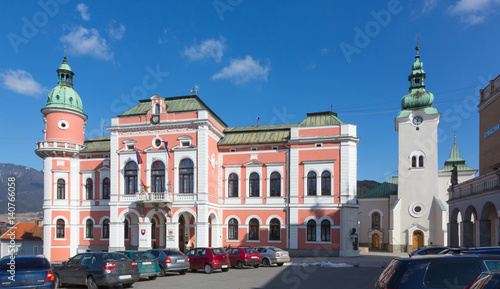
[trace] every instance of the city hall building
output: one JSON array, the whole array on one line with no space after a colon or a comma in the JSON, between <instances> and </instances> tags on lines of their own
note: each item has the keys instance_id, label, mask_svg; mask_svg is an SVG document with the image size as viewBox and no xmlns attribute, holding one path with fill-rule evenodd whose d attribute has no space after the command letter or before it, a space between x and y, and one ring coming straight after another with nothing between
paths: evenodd
<instances>
[{"instance_id":1,"label":"city hall building","mask_svg":"<svg viewBox=\"0 0 500 289\"><path fill-rule=\"evenodd\" d=\"M50 261L64 260L82 251L164 248L177 248L184 251L192 247L251 246L270 245L289 249L292 255L308 255L323 254L348 256L357 255L358 208L356 194L358 139L355 125L342 123L333 112L308 113L302 122L294 124L230 127L221 119L196 95L165 97L154 95L112 119L108 129L110 135L85 140L86 117L81 98L73 88L73 73L65 58L58 70L58 85L49 93L46 106L42 110L44 125L44 140L37 143L36 153L44 161L44 225L43 229L44 253Z\"/></svg>"}]
</instances>

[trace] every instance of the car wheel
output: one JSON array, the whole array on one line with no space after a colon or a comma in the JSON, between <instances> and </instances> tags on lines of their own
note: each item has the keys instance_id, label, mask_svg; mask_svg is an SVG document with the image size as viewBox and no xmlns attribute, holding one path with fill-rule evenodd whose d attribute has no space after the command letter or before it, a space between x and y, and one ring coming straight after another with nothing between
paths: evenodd
<instances>
[{"instance_id":1,"label":"car wheel","mask_svg":"<svg viewBox=\"0 0 500 289\"><path fill-rule=\"evenodd\" d=\"M149 276L149 280L153 280L157 279L157 276Z\"/></svg>"},{"instance_id":2,"label":"car wheel","mask_svg":"<svg viewBox=\"0 0 500 289\"><path fill-rule=\"evenodd\" d=\"M205 264L204 268L204 272L207 274L211 274L213 271L213 267L209 264Z\"/></svg>"},{"instance_id":3,"label":"car wheel","mask_svg":"<svg viewBox=\"0 0 500 289\"><path fill-rule=\"evenodd\" d=\"M229 270L229 268L224 268L220 270L222 270L222 272L228 272Z\"/></svg>"},{"instance_id":4,"label":"car wheel","mask_svg":"<svg viewBox=\"0 0 500 289\"><path fill-rule=\"evenodd\" d=\"M163 267L160 267L160 272L158 274L159 277L164 277L166 273Z\"/></svg>"},{"instance_id":5,"label":"car wheel","mask_svg":"<svg viewBox=\"0 0 500 289\"><path fill-rule=\"evenodd\" d=\"M264 267L270 267L271 263L270 265L270 260L266 258L267 259L263 259L262 264L263 262Z\"/></svg>"},{"instance_id":6,"label":"car wheel","mask_svg":"<svg viewBox=\"0 0 500 289\"><path fill-rule=\"evenodd\" d=\"M285 263L277 263L278 266L281 266Z\"/></svg>"},{"instance_id":7,"label":"car wheel","mask_svg":"<svg viewBox=\"0 0 500 289\"><path fill-rule=\"evenodd\" d=\"M186 274L188 270L186 269L187 270L183 270L179 271L179 274L182 275L186 275Z\"/></svg>"},{"instance_id":8,"label":"car wheel","mask_svg":"<svg viewBox=\"0 0 500 289\"><path fill-rule=\"evenodd\" d=\"M237 267L238 269L242 269L243 267L243 262L239 261L237 263Z\"/></svg>"},{"instance_id":9,"label":"car wheel","mask_svg":"<svg viewBox=\"0 0 500 289\"><path fill-rule=\"evenodd\" d=\"M127 284L123 284L121 285L125 288L129 288L132 287L133 283L125 283Z\"/></svg>"},{"instance_id":10,"label":"car wheel","mask_svg":"<svg viewBox=\"0 0 500 289\"><path fill-rule=\"evenodd\" d=\"M86 284L87 288L90 289L98 289L98 287L93 277L91 276L90 275L87 279Z\"/></svg>"}]
</instances>

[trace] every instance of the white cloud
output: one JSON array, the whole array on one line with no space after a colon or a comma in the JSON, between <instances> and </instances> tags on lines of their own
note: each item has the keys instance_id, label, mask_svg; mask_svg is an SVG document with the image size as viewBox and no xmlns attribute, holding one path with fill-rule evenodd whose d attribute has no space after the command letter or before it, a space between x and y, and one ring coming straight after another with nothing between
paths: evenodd
<instances>
[{"instance_id":1,"label":"white cloud","mask_svg":"<svg viewBox=\"0 0 500 289\"><path fill-rule=\"evenodd\" d=\"M246 83L251 80L262 80L267 81L267 76L269 71L271 70L269 61L267 65L263 66L260 65L259 60L255 61L251 56L246 56L245 59L232 59L229 66L224 67L221 71L213 75L212 78L213 80L220 79L228 79L238 85Z\"/></svg>"},{"instance_id":2,"label":"white cloud","mask_svg":"<svg viewBox=\"0 0 500 289\"><path fill-rule=\"evenodd\" d=\"M429 13L437 6L438 2L438 0L425 0L424 2L424 6L421 13L423 14L428 13Z\"/></svg>"},{"instance_id":3,"label":"white cloud","mask_svg":"<svg viewBox=\"0 0 500 289\"><path fill-rule=\"evenodd\" d=\"M108 26L106 30L111 38L117 40L121 40L125 34L126 28L123 24L120 23L118 26L118 23L114 20L112 20L110 24Z\"/></svg>"},{"instance_id":4,"label":"white cloud","mask_svg":"<svg viewBox=\"0 0 500 289\"><path fill-rule=\"evenodd\" d=\"M166 29L164 29L163 34L163 36L158 39L158 44L163 44L168 42L168 40L166 36L168 32L168 30Z\"/></svg>"},{"instance_id":5,"label":"white cloud","mask_svg":"<svg viewBox=\"0 0 500 289\"><path fill-rule=\"evenodd\" d=\"M223 56L225 47L225 39L222 37L220 37L220 40L214 39L209 39L205 40L199 45L194 44L190 47L186 47L183 53L192 61L196 60L200 60L208 58L212 58L216 60L216 62L220 62Z\"/></svg>"},{"instance_id":6,"label":"white cloud","mask_svg":"<svg viewBox=\"0 0 500 289\"><path fill-rule=\"evenodd\" d=\"M452 15L460 16L461 21L470 25L478 24L484 22L487 17L491 14L496 11L496 6L500 5L500 0L459 0L457 4L449 7L448 10Z\"/></svg>"},{"instance_id":7,"label":"white cloud","mask_svg":"<svg viewBox=\"0 0 500 289\"><path fill-rule=\"evenodd\" d=\"M11 69L4 73L0 73L0 77L2 77L4 86L10 90L20 94L36 97L40 97L43 93L48 91L48 89L42 86L37 82L33 78L31 74L26 71L22 70L11 70Z\"/></svg>"},{"instance_id":8,"label":"white cloud","mask_svg":"<svg viewBox=\"0 0 500 289\"><path fill-rule=\"evenodd\" d=\"M88 6L83 3L79 3L76 8L76 9L80 14L83 20L88 21L90 20L90 14L88 12Z\"/></svg>"},{"instance_id":9,"label":"white cloud","mask_svg":"<svg viewBox=\"0 0 500 289\"><path fill-rule=\"evenodd\" d=\"M109 60L113 58L113 53L110 49L107 44L106 39L100 36L98 31L93 28L87 29L83 27L79 26L67 35L63 36L60 40L68 45L68 51L76 55L87 55L96 58L96 59Z\"/></svg>"}]
</instances>

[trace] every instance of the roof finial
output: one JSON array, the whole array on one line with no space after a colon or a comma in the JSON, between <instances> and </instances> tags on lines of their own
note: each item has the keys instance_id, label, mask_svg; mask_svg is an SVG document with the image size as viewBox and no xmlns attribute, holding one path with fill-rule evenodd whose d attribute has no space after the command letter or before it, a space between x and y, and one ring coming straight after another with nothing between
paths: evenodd
<instances>
[{"instance_id":1,"label":"roof finial","mask_svg":"<svg viewBox=\"0 0 500 289\"><path fill-rule=\"evenodd\" d=\"M417 44L415 49L418 55L420 49L419 42L420 37L421 39L421 35L418 31L416 35Z\"/></svg>"},{"instance_id":2,"label":"roof finial","mask_svg":"<svg viewBox=\"0 0 500 289\"><path fill-rule=\"evenodd\" d=\"M199 87L198 86L197 84L194 84L191 90L191 95L197 95L197 91Z\"/></svg>"},{"instance_id":3,"label":"roof finial","mask_svg":"<svg viewBox=\"0 0 500 289\"><path fill-rule=\"evenodd\" d=\"M66 48L67 48L65 44L64 49L64 58L65 62L67 58L66 55Z\"/></svg>"}]
</instances>

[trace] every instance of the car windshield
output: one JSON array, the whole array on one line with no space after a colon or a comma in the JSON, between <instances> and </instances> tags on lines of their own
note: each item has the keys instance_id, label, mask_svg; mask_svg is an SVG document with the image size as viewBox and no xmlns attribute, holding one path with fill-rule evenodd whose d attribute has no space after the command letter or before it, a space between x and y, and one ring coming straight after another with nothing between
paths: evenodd
<instances>
[{"instance_id":1,"label":"car windshield","mask_svg":"<svg viewBox=\"0 0 500 289\"><path fill-rule=\"evenodd\" d=\"M148 252L135 252L131 254L134 260L151 259L155 259L155 257L152 253Z\"/></svg>"},{"instance_id":2,"label":"car windshield","mask_svg":"<svg viewBox=\"0 0 500 289\"><path fill-rule=\"evenodd\" d=\"M268 248L274 251L284 251L282 249L274 247L270 247Z\"/></svg>"},{"instance_id":3,"label":"car windshield","mask_svg":"<svg viewBox=\"0 0 500 289\"><path fill-rule=\"evenodd\" d=\"M253 249L249 248L243 248L244 252L247 253L259 253Z\"/></svg>"},{"instance_id":4,"label":"car windshield","mask_svg":"<svg viewBox=\"0 0 500 289\"><path fill-rule=\"evenodd\" d=\"M31 258L27 257L29 258L15 258L15 269L17 270L34 269L32 270L41 269L49 269L50 265L48 261L44 258L36 257ZM6 258L0 261L0 270L5 271L9 270L10 268L10 264L8 264L11 260L10 258Z\"/></svg>"},{"instance_id":5,"label":"car windshield","mask_svg":"<svg viewBox=\"0 0 500 289\"><path fill-rule=\"evenodd\" d=\"M486 260L488 261L484 261L488 269L488 270L492 271L495 270L500 270L500 260Z\"/></svg>"},{"instance_id":6,"label":"car windshield","mask_svg":"<svg viewBox=\"0 0 500 289\"><path fill-rule=\"evenodd\" d=\"M107 261L116 261L125 260L129 260L131 259L126 256L121 254L115 253L101 253L99 254L102 260Z\"/></svg>"},{"instance_id":7,"label":"car windshield","mask_svg":"<svg viewBox=\"0 0 500 289\"><path fill-rule=\"evenodd\" d=\"M164 250L165 254L169 255L167 256L183 255L185 254L183 253L178 251L170 250Z\"/></svg>"},{"instance_id":8,"label":"car windshield","mask_svg":"<svg viewBox=\"0 0 500 289\"><path fill-rule=\"evenodd\" d=\"M219 248L214 248L216 249L212 249L212 253L215 255L224 255L225 253L223 249Z\"/></svg>"}]
</instances>

